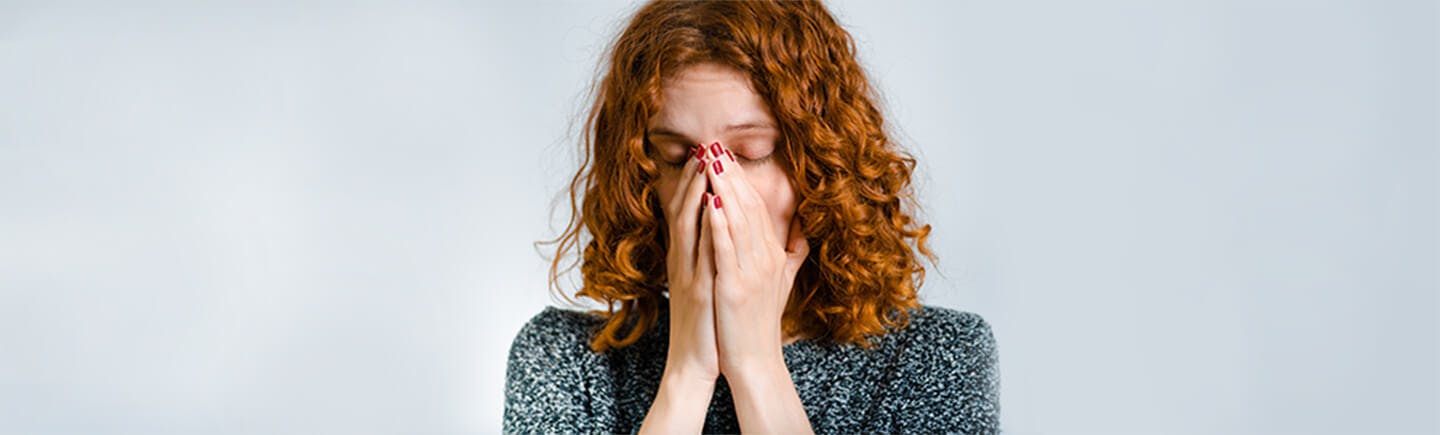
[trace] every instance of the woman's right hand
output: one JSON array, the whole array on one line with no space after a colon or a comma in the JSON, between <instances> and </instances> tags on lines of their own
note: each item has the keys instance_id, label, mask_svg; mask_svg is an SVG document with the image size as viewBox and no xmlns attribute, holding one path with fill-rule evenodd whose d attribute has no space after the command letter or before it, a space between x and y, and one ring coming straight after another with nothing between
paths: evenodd
<instances>
[{"instance_id":1,"label":"woman's right hand","mask_svg":"<svg viewBox=\"0 0 1440 435\"><path fill-rule=\"evenodd\" d=\"M713 305L714 273L711 231L701 223L702 209L710 200L708 178L700 171L708 162L702 145L691 149L691 155L683 167L678 189L663 207L668 225L667 267L669 315L669 344L666 362L659 389L639 433L697 433L701 432L720 370Z\"/></svg>"},{"instance_id":2,"label":"woman's right hand","mask_svg":"<svg viewBox=\"0 0 1440 435\"><path fill-rule=\"evenodd\" d=\"M666 365L666 375L683 376L692 380L714 382L720 373L713 304L714 273L711 231L701 231L701 211L709 200L709 180L701 171L708 162L705 146L699 145L691 149L676 192L665 206L668 228L667 268L670 316L669 343Z\"/></svg>"}]
</instances>

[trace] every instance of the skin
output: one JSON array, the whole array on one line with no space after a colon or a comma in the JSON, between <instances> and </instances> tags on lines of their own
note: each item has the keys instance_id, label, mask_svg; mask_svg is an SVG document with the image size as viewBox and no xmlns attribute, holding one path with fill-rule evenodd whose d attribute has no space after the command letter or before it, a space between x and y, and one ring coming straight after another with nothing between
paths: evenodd
<instances>
[{"instance_id":1,"label":"skin","mask_svg":"<svg viewBox=\"0 0 1440 435\"><path fill-rule=\"evenodd\" d=\"M768 107L743 73L722 65L707 63L687 67L662 86L663 104L646 131L654 155L666 165L657 186L669 229L667 261L670 312L670 344L660 388L640 431L645 433L700 432L718 376L725 376L731 388L743 433L811 433L811 428L783 358L782 346L795 338L782 336L781 321L796 272L808 253L808 245L793 221L796 204L795 190L775 154L778 130Z\"/></svg>"}]
</instances>

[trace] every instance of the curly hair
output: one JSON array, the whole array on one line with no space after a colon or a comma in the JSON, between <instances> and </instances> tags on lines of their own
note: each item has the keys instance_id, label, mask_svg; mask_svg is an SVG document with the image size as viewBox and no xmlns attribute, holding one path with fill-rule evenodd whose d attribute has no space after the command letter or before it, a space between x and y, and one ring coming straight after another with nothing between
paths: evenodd
<instances>
[{"instance_id":1,"label":"curly hair","mask_svg":"<svg viewBox=\"0 0 1440 435\"><path fill-rule=\"evenodd\" d=\"M592 90L594 99L585 122L580 148L583 158L569 185L570 222L559 237L536 245L559 244L550 266L549 284L560 295L559 276L581 263L583 286L574 296L596 300L609 308L595 311L606 319L589 344L597 352L633 344L656 321L665 298L667 227L656 189L660 169L647 151L646 127L659 108L661 84L687 66L708 61L730 66L748 75L754 89L771 108L779 130L777 151L799 198L795 214L811 246L811 254L798 272L781 327L788 334L872 348L872 338L909 324L908 308L921 309L916 292L926 276L916 251L935 264L936 257L926 244L931 225L919 226L901 207L916 206L909 183L916 161L888 139L876 96L857 60L854 41L819 1L651 1L641 6L605 54L604 76ZM591 236L581 256L561 271L562 258L582 245L582 230Z\"/></svg>"}]
</instances>

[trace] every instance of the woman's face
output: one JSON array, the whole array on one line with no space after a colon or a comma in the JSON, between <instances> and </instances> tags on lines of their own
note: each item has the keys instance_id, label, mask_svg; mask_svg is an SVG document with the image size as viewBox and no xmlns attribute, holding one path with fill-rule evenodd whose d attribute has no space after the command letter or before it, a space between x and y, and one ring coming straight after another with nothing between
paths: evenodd
<instances>
[{"instance_id":1,"label":"woman's face","mask_svg":"<svg viewBox=\"0 0 1440 435\"><path fill-rule=\"evenodd\" d=\"M781 166L776 143L779 131L764 100L752 90L747 77L738 70L714 63L703 63L689 67L673 76L662 88L663 104L648 126L647 135L653 153L665 164L657 186L662 204L666 203L680 190L681 168L690 157L690 146L719 142L730 149L743 168L744 176L764 200L775 239L782 244L789 238L788 229L796 206L795 189Z\"/></svg>"}]
</instances>

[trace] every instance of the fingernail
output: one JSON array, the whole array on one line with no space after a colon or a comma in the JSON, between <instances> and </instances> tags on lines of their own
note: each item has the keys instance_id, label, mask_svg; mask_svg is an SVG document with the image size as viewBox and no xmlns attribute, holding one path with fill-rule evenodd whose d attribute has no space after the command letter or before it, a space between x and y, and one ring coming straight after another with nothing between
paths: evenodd
<instances>
[{"instance_id":1,"label":"fingernail","mask_svg":"<svg viewBox=\"0 0 1440 435\"><path fill-rule=\"evenodd\" d=\"M713 197L714 207L718 209L723 207L722 206L722 202L719 196L717 195Z\"/></svg>"},{"instance_id":2,"label":"fingernail","mask_svg":"<svg viewBox=\"0 0 1440 435\"><path fill-rule=\"evenodd\" d=\"M702 207L704 207L709 201L709 197L711 195L707 192L703 193L702 194Z\"/></svg>"},{"instance_id":3,"label":"fingernail","mask_svg":"<svg viewBox=\"0 0 1440 435\"><path fill-rule=\"evenodd\" d=\"M697 165L697 174L699 173L703 173L705 169L707 166L704 161L702 157L700 160L700 164Z\"/></svg>"},{"instance_id":4,"label":"fingernail","mask_svg":"<svg viewBox=\"0 0 1440 435\"><path fill-rule=\"evenodd\" d=\"M723 173L724 169L721 161L715 160L712 164L713 170L716 175Z\"/></svg>"},{"instance_id":5,"label":"fingernail","mask_svg":"<svg viewBox=\"0 0 1440 435\"><path fill-rule=\"evenodd\" d=\"M705 154L705 149L703 144L698 144L692 147L693 153L695 158L702 161Z\"/></svg>"},{"instance_id":6,"label":"fingernail","mask_svg":"<svg viewBox=\"0 0 1440 435\"><path fill-rule=\"evenodd\" d=\"M722 150L718 141L713 143L710 145L711 152L715 155L713 156L718 158L722 153Z\"/></svg>"},{"instance_id":7,"label":"fingernail","mask_svg":"<svg viewBox=\"0 0 1440 435\"><path fill-rule=\"evenodd\" d=\"M735 160L733 157L733 156L729 150L727 149L724 151L727 157L729 157L730 161L734 162Z\"/></svg>"}]
</instances>

